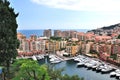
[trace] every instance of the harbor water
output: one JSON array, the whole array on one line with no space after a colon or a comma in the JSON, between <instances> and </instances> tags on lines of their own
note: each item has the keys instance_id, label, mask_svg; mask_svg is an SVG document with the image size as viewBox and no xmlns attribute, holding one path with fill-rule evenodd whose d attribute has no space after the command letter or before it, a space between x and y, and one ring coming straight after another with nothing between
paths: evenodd
<instances>
[{"instance_id":1,"label":"harbor water","mask_svg":"<svg viewBox=\"0 0 120 80\"><path fill-rule=\"evenodd\" d=\"M55 64L54 66L56 69L59 68L64 68L65 69L62 74L65 75L63 74L74 75L79 75L77 76L82 77L86 80L118 80L116 78L112 78L111 79L110 74L103 74L100 72L92 71L90 68L90 70L84 67L80 67L80 68L77 67L76 62L73 61L75 60L67 60L69 61L64 61L60 63ZM39 63L42 64L47 64L52 65L50 62L48 57L45 57L45 59L39 60Z\"/></svg>"}]
</instances>

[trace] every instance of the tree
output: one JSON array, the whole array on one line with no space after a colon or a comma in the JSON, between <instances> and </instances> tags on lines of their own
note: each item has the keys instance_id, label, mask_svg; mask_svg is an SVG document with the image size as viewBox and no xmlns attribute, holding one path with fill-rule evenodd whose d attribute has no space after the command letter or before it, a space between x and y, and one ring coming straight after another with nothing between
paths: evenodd
<instances>
[{"instance_id":1,"label":"tree","mask_svg":"<svg viewBox=\"0 0 120 80\"><path fill-rule=\"evenodd\" d=\"M64 68L55 69L54 66L55 65L51 66L48 66L47 70L48 68L48 73L50 77L50 80L84 80L84 78L79 78L79 76L77 75L70 76L66 74L62 75L62 73L64 70Z\"/></svg>"},{"instance_id":2,"label":"tree","mask_svg":"<svg viewBox=\"0 0 120 80\"><path fill-rule=\"evenodd\" d=\"M111 56L110 56L113 60L117 60L117 54L111 54Z\"/></svg>"},{"instance_id":3,"label":"tree","mask_svg":"<svg viewBox=\"0 0 120 80\"><path fill-rule=\"evenodd\" d=\"M84 78L79 78L78 75L68 76L70 75L65 74L62 78L61 80L84 80Z\"/></svg>"},{"instance_id":4,"label":"tree","mask_svg":"<svg viewBox=\"0 0 120 80\"><path fill-rule=\"evenodd\" d=\"M48 73L50 77L50 80L61 80L62 76L62 71L63 73L64 69L65 68L55 69L53 64L52 67L50 64L47 68Z\"/></svg>"},{"instance_id":5,"label":"tree","mask_svg":"<svg viewBox=\"0 0 120 80\"><path fill-rule=\"evenodd\" d=\"M62 73L64 70L64 68L56 69L55 68L53 64L52 66L42 65L40 66L37 61L30 60L26 59L19 59L21 60L16 60L12 66L12 70L14 74L13 74L12 78L13 76L12 80L84 80L84 78L80 78L76 75L70 76L66 74L64 75L62 75Z\"/></svg>"},{"instance_id":6,"label":"tree","mask_svg":"<svg viewBox=\"0 0 120 80\"><path fill-rule=\"evenodd\" d=\"M16 58L17 54L17 49L19 45L19 43L17 39L17 32L16 30L18 26L16 21L16 17L19 15L15 13L13 7L12 9L9 5L11 4L6 0L0 0L0 65L2 65L6 67L7 69L7 71L5 72L9 73L9 71L10 61L15 58Z\"/></svg>"},{"instance_id":7,"label":"tree","mask_svg":"<svg viewBox=\"0 0 120 80\"><path fill-rule=\"evenodd\" d=\"M13 68L15 76L12 80L50 80L50 76L49 78L47 71L47 67L44 65L40 66L37 61L30 60L26 59L20 59L22 60L17 60L13 65L14 70Z\"/></svg>"},{"instance_id":8,"label":"tree","mask_svg":"<svg viewBox=\"0 0 120 80\"><path fill-rule=\"evenodd\" d=\"M60 37L50 37L51 40L61 41L63 39Z\"/></svg>"},{"instance_id":9,"label":"tree","mask_svg":"<svg viewBox=\"0 0 120 80\"><path fill-rule=\"evenodd\" d=\"M120 39L120 35L118 35L117 39Z\"/></svg>"}]
</instances>

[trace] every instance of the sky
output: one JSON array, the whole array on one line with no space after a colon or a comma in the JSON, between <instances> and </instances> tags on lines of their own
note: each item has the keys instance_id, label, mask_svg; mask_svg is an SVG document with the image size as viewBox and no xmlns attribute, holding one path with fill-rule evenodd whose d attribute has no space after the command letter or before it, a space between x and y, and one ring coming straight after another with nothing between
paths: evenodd
<instances>
[{"instance_id":1,"label":"sky","mask_svg":"<svg viewBox=\"0 0 120 80\"><path fill-rule=\"evenodd\" d=\"M115 24L120 23L120 0L9 0L11 4L10 6L14 8L16 13L20 13L19 14L18 18L17 16L18 30L39 29L94 29L98 28Z\"/></svg>"}]
</instances>

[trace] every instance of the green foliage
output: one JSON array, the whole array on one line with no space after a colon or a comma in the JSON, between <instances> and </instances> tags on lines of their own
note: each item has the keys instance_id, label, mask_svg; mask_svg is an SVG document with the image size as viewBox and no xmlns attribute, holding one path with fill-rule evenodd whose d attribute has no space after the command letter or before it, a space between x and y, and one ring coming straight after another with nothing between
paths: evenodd
<instances>
[{"instance_id":1,"label":"green foliage","mask_svg":"<svg viewBox=\"0 0 120 80\"><path fill-rule=\"evenodd\" d=\"M16 60L14 64L12 66L14 74L14 78L11 80L85 80L82 78L80 78L76 75L70 76L66 74L64 75L62 75L62 73L64 70L64 68L56 69L55 69L54 65L50 66L52 65L46 66L47 65L42 65L40 66L37 61L34 61L26 59L22 59L20 60Z\"/></svg>"},{"instance_id":2,"label":"green foliage","mask_svg":"<svg viewBox=\"0 0 120 80\"><path fill-rule=\"evenodd\" d=\"M68 76L70 75L65 74L62 78L61 80L84 80L84 78L79 78L78 75Z\"/></svg>"},{"instance_id":3,"label":"green foliage","mask_svg":"<svg viewBox=\"0 0 120 80\"><path fill-rule=\"evenodd\" d=\"M50 37L51 40L61 41L63 39L60 37Z\"/></svg>"},{"instance_id":4,"label":"green foliage","mask_svg":"<svg viewBox=\"0 0 120 80\"><path fill-rule=\"evenodd\" d=\"M114 59L112 60L117 60L117 54L111 54L110 58Z\"/></svg>"},{"instance_id":5,"label":"green foliage","mask_svg":"<svg viewBox=\"0 0 120 80\"><path fill-rule=\"evenodd\" d=\"M120 35L118 35L117 39L120 39Z\"/></svg>"},{"instance_id":6,"label":"green foliage","mask_svg":"<svg viewBox=\"0 0 120 80\"><path fill-rule=\"evenodd\" d=\"M10 61L14 58L16 58L17 54L17 50L16 50L19 45L19 43L17 39L17 32L16 30L18 26L16 20L16 16L17 18L18 14L15 14L14 9L9 6L11 4L6 0L0 0L0 65L2 65L6 67L7 69L7 71L5 72L9 73L9 71Z\"/></svg>"},{"instance_id":7,"label":"green foliage","mask_svg":"<svg viewBox=\"0 0 120 80\"><path fill-rule=\"evenodd\" d=\"M40 66L37 61L34 61L26 59L20 59L22 60L17 60L13 65L13 66L15 73L15 77L11 80L24 80L22 79L27 80L50 80L50 79L47 72L47 67L44 65Z\"/></svg>"},{"instance_id":8,"label":"green foliage","mask_svg":"<svg viewBox=\"0 0 120 80\"><path fill-rule=\"evenodd\" d=\"M54 66L48 66L47 70L48 68L48 73L50 77L50 80L61 80L62 75L61 75L64 70L64 68L59 69L55 69Z\"/></svg>"},{"instance_id":9,"label":"green foliage","mask_svg":"<svg viewBox=\"0 0 120 80\"><path fill-rule=\"evenodd\" d=\"M62 73L64 70L64 68L56 69L55 70L54 66L48 66L47 70L48 68L48 73L50 77L50 80L84 80L84 78L79 78L79 76L77 75L70 76L66 74L64 75L62 75Z\"/></svg>"}]
</instances>

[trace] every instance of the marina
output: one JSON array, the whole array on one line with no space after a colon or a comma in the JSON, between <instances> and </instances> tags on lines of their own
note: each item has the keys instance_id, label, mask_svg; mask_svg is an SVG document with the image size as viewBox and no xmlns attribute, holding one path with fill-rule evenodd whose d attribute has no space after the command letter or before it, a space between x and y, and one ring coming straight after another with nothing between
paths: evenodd
<instances>
[{"instance_id":1,"label":"marina","mask_svg":"<svg viewBox=\"0 0 120 80\"><path fill-rule=\"evenodd\" d=\"M58 68L64 68L65 66L65 72L64 70L63 74L66 73L70 75L74 75L75 74L80 76L81 77L85 77L86 79L84 80L88 80L87 78L90 77L91 77L91 80L97 80L90 74L89 73L89 72L96 75L100 75L103 76L107 75L108 77L108 79L103 79L106 80L113 80L120 79L120 70L116 67L108 63L106 63L98 59L92 58L87 57L82 55L79 55L75 57L69 58L65 57L67 58L62 58L56 55L50 54L52 55L45 55L41 54L43 55L37 55L29 57L21 57L24 58L30 58L34 60L38 60L40 62L38 63L47 64L51 64L49 65L55 64L55 67ZM85 70L84 74L90 75L88 76L79 75L83 73L79 72L81 73L77 72L77 73L75 72L74 74L70 73L75 71L78 70ZM100 78L101 79L96 79L99 80L104 80ZM72 69L70 69L68 68L72 68ZM73 68L71 67L75 67ZM88 72L86 72L87 70ZM71 66L68 66L69 65ZM72 70L74 71L71 71Z\"/></svg>"},{"instance_id":2,"label":"marina","mask_svg":"<svg viewBox=\"0 0 120 80\"><path fill-rule=\"evenodd\" d=\"M85 80L117 80L117 78L115 77L110 77L110 74L109 73L103 74L101 72L93 71L92 69L88 69L88 68L83 66L83 67L78 68L77 65L77 61L76 63L73 59L69 59L71 60L63 61L54 65L54 68L59 69L59 68L63 68L66 70L62 72L64 73L61 74L65 75L64 74L74 75L78 75L80 77L84 77ZM44 59L40 60L39 61L40 64L43 64L52 65L49 57L45 57Z\"/></svg>"}]
</instances>

